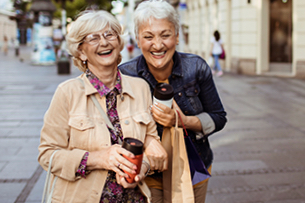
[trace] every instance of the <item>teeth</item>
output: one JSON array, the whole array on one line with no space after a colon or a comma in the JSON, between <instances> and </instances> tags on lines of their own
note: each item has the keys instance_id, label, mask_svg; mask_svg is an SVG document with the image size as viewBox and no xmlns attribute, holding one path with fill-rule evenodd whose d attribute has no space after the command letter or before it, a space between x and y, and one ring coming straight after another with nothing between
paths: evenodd
<instances>
[{"instance_id":1,"label":"teeth","mask_svg":"<svg viewBox=\"0 0 305 203\"><path fill-rule=\"evenodd\" d=\"M104 51L97 53L100 55L108 54L111 53L112 50L106 50L108 51Z\"/></svg>"},{"instance_id":2,"label":"teeth","mask_svg":"<svg viewBox=\"0 0 305 203\"><path fill-rule=\"evenodd\" d=\"M165 50L164 52L152 52L153 55L160 56L165 54Z\"/></svg>"}]
</instances>

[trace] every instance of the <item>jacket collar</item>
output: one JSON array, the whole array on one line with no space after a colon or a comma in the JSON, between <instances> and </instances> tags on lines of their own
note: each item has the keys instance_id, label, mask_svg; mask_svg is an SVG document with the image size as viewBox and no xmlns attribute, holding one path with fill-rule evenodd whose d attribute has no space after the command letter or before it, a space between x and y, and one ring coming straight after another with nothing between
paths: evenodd
<instances>
[{"instance_id":1,"label":"jacket collar","mask_svg":"<svg viewBox=\"0 0 305 203\"><path fill-rule=\"evenodd\" d=\"M131 96L133 98L135 98L135 95L133 91L129 82L129 78L120 72L121 74L122 95L123 94L127 94ZM86 76L86 75L84 72L80 77L84 82L85 88L85 92L86 96L93 94L98 93L97 89L92 85Z\"/></svg>"},{"instance_id":2,"label":"jacket collar","mask_svg":"<svg viewBox=\"0 0 305 203\"><path fill-rule=\"evenodd\" d=\"M130 81L133 79L130 79L130 76L127 76L121 73L121 72L120 70L121 76L122 81L121 79L122 91L123 96L124 94L128 94L130 97L135 98L135 95L130 84Z\"/></svg>"},{"instance_id":3,"label":"jacket collar","mask_svg":"<svg viewBox=\"0 0 305 203\"><path fill-rule=\"evenodd\" d=\"M172 71L172 75L174 75L179 77L183 77L183 73L182 69L181 60L178 52L176 50L173 56L173 59L174 63ZM146 61L143 55L142 54L139 58L137 66L137 69L138 75L142 75L145 79L148 73L149 75L150 73L150 72L147 65Z\"/></svg>"}]
</instances>

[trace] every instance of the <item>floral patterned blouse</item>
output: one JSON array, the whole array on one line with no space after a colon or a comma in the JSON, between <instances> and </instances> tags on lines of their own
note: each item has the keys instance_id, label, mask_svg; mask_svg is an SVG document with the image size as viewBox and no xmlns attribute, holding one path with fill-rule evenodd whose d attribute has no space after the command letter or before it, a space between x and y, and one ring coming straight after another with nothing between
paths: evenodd
<instances>
[{"instance_id":1,"label":"floral patterned blouse","mask_svg":"<svg viewBox=\"0 0 305 203\"><path fill-rule=\"evenodd\" d=\"M106 86L88 69L86 71L86 75L89 80L93 86L97 89L98 93L102 96L106 95L106 100L107 114L114 127L114 131L109 128L112 144L119 144L119 138L122 142L123 138L122 131L118 116L116 104L117 104L116 96L122 93L121 80L121 76L119 71L117 71L117 80L114 88L111 90ZM142 203L146 202L146 198L140 191L138 187L134 189L126 189L117 183L116 178L116 173L113 171L109 171L107 177L105 184L100 201L102 203L115 203L119 202L130 203ZM80 175L85 178L86 176L86 169L87 159L89 155L89 152L86 152L84 156L76 173L78 175Z\"/></svg>"}]
</instances>

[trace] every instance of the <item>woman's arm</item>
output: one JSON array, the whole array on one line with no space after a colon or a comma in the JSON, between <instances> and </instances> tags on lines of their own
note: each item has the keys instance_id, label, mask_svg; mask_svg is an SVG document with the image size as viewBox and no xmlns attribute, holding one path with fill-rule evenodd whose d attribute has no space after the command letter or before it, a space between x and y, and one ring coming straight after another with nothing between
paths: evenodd
<instances>
[{"instance_id":1,"label":"woman's arm","mask_svg":"<svg viewBox=\"0 0 305 203\"><path fill-rule=\"evenodd\" d=\"M200 87L200 92L198 96L200 100L204 110L205 111L197 114L198 115L191 116L183 114L176 102L173 102L173 109L172 109L162 104L157 104L157 109L154 104L151 110L154 120L160 124L167 127L171 127L175 125L175 114L174 109L178 110L182 118L182 120L187 130L188 129L197 132L201 132L205 135L208 135L223 128L227 120L226 117L226 113L224 110L216 88L210 68L205 64L197 64L198 69L196 75L198 79L198 83ZM179 121L179 127L182 127L180 120Z\"/></svg>"},{"instance_id":2,"label":"woman's arm","mask_svg":"<svg viewBox=\"0 0 305 203\"><path fill-rule=\"evenodd\" d=\"M40 144L38 148L39 152L38 160L41 166L47 171L50 157L55 150L59 150L55 155L53 159L51 171L54 174L62 178L70 181L74 181L78 178L81 178L75 176L75 173L78 168L81 161L86 151L79 149L67 150L69 144L70 128L68 124L69 120L69 102L65 93L60 86L59 86L55 92L49 107L44 117L44 123L41 131Z\"/></svg>"},{"instance_id":3,"label":"woman's arm","mask_svg":"<svg viewBox=\"0 0 305 203\"><path fill-rule=\"evenodd\" d=\"M167 170L168 166L168 155L161 143L160 140L157 140L153 137L149 135L145 138L144 146L145 150L145 154L150 164L151 169L152 171L155 170L162 171Z\"/></svg>"},{"instance_id":4,"label":"woman's arm","mask_svg":"<svg viewBox=\"0 0 305 203\"><path fill-rule=\"evenodd\" d=\"M178 110L184 125L187 129L194 131L201 131L202 129L201 123L198 117L194 116L188 116L184 114L183 113L175 101L173 101L173 107L172 109L162 104L157 104L152 106L152 110L151 111L155 121L162 125L166 127L170 127L174 126L176 121L175 114L174 110ZM179 118L178 123L179 127L182 127L182 124ZM158 110L159 107L162 111ZM157 106L158 108L155 107Z\"/></svg>"}]
</instances>

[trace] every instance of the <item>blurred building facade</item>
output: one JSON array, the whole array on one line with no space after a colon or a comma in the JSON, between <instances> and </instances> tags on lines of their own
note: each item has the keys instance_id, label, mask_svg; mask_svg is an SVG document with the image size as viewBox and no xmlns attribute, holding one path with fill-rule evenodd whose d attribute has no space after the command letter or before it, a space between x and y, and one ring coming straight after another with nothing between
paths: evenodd
<instances>
[{"instance_id":1,"label":"blurred building facade","mask_svg":"<svg viewBox=\"0 0 305 203\"><path fill-rule=\"evenodd\" d=\"M3 42L4 37L5 35L8 39L10 43L11 39L16 39L17 33L17 24L15 20L14 19L15 13L13 12L2 9L0 9L0 44L4 43Z\"/></svg>"},{"instance_id":2,"label":"blurred building facade","mask_svg":"<svg viewBox=\"0 0 305 203\"><path fill-rule=\"evenodd\" d=\"M186 10L181 17L184 20L182 25L185 29L183 33L186 39L183 51L194 53L208 59L211 48L210 40L215 30L219 31L225 44L226 56L226 60L223 62L224 70L239 73L253 75L272 75L305 78L305 55L303 54L305 50L305 0L185 0Z\"/></svg>"}]
</instances>

